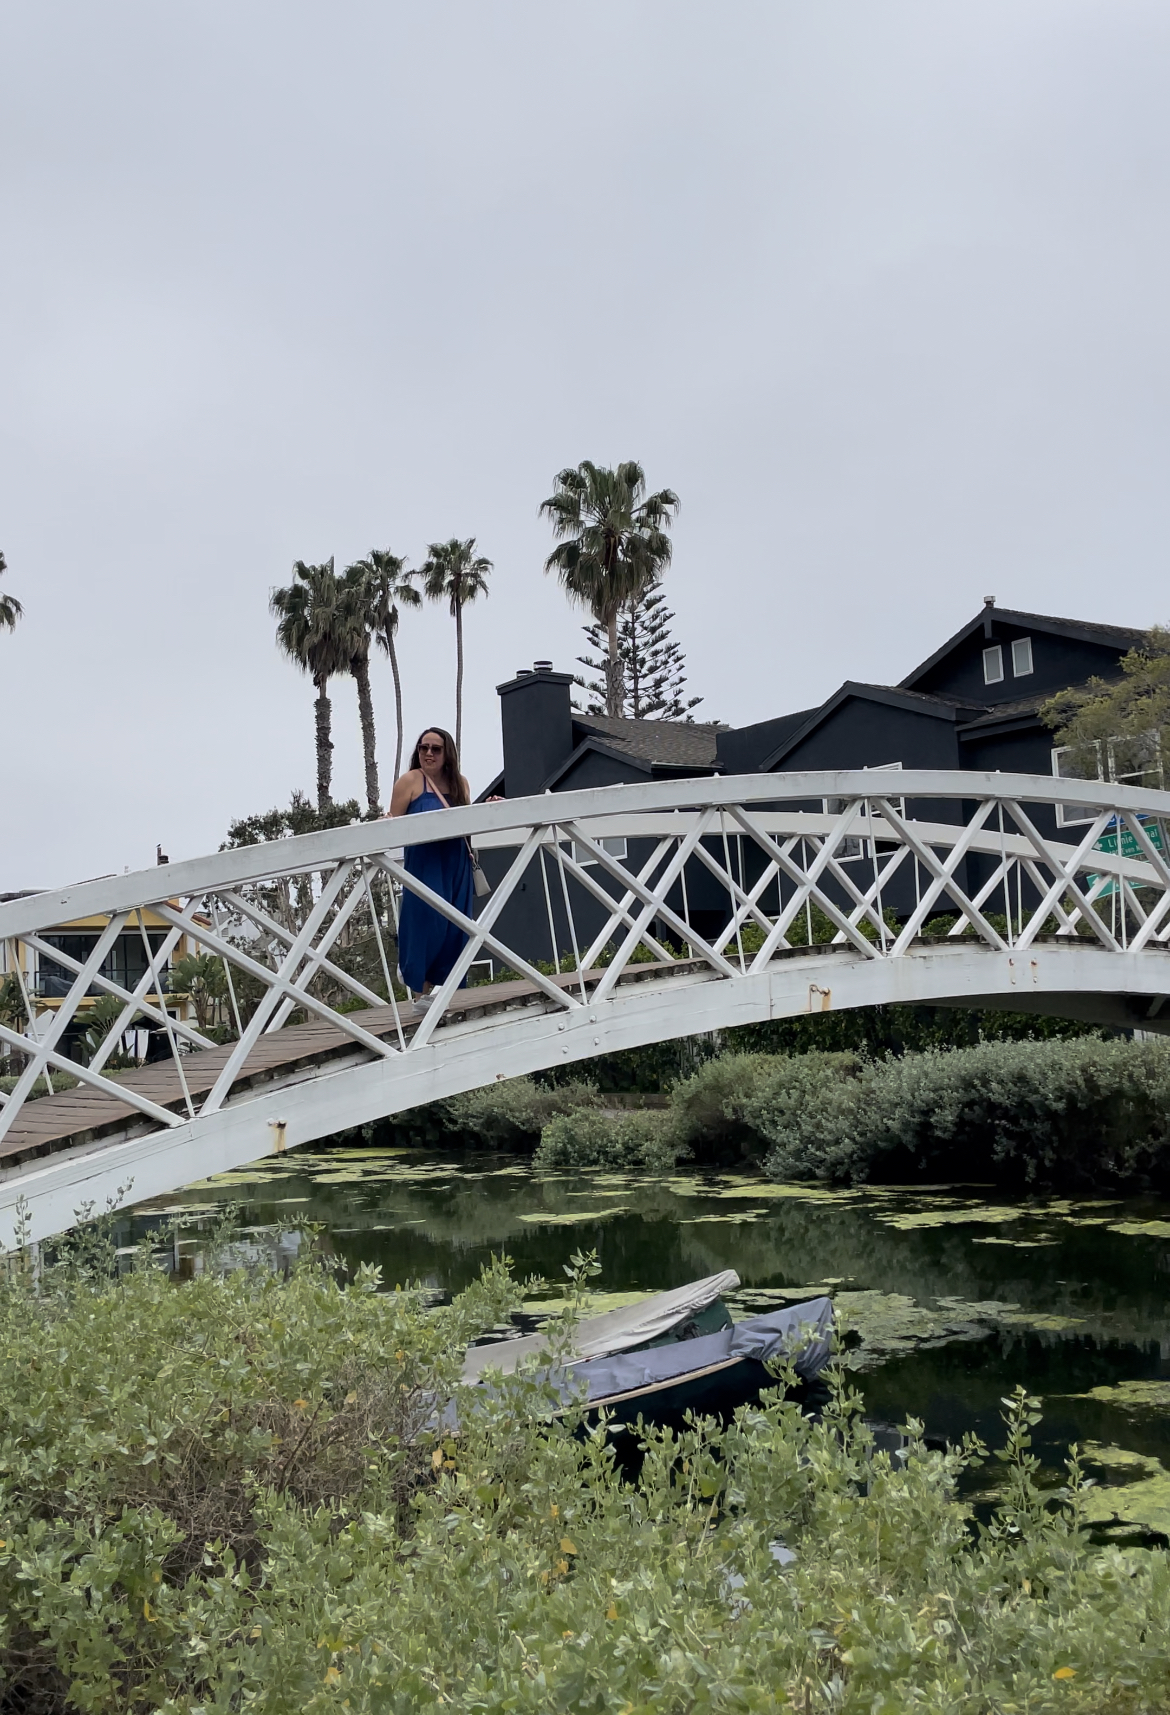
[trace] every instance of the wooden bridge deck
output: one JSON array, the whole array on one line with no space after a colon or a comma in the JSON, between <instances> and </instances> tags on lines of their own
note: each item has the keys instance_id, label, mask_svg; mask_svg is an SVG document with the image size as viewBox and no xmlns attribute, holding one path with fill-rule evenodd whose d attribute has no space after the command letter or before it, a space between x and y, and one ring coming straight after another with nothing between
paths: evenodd
<instances>
[{"instance_id":1,"label":"wooden bridge deck","mask_svg":"<svg viewBox=\"0 0 1170 1715\"><path fill-rule=\"evenodd\" d=\"M136 1108L102 1092L82 1086L26 1103L0 1146L0 1172L38 1157L102 1140L115 1140L157 1129L157 1122ZM262 1035L233 1083L231 1101L270 1085L277 1086L298 1079L315 1068L341 1058L369 1059L371 1054L340 1027L321 1018ZM466 1019L536 1002L553 1003L530 981L484 984L458 991L444 1011L444 1020ZM175 1113L186 1115L187 1105L177 1065L170 1058L129 1072L108 1074L115 1081ZM182 1055L182 1074L195 1105L213 1088L234 1048L234 1043ZM366 1032L391 1042L398 1040L394 1011L389 1005L361 1010L353 1016ZM622 984L702 968L701 960L629 966L620 979ZM404 1035L409 1039L426 1013L407 1002L398 1008ZM579 975L570 972L549 979L566 990L579 988ZM605 972L598 970L586 974L587 987L596 986Z\"/></svg>"}]
</instances>

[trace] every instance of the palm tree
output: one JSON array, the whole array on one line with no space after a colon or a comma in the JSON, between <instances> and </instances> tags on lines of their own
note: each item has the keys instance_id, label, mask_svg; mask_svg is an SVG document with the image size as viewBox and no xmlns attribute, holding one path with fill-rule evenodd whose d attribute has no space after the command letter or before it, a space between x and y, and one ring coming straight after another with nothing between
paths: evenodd
<instances>
[{"instance_id":1,"label":"palm tree","mask_svg":"<svg viewBox=\"0 0 1170 1715\"><path fill-rule=\"evenodd\" d=\"M353 656L353 621L337 579L332 555L328 562L311 566L299 560L293 566L293 584L270 592L270 610L278 620L276 636L278 647L311 678L317 693L315 701L318 811L323 812L331 806L332 750L331 729L331 703L327 692L330 677L349 670Z\"/></svg>"},{"instance_id":2,"label":"palm tree","mask_svg":"<svg viewBox=\"0 0 1170 1715\"><path fill-rule=\"evenodd\" d=\"M463 541L453 538L444 543L431 543L428 548L428 558L415 573L408 574L422 579L426 598L434 600L446 600L456 624L457 657L456 702L456 748L461 752L462 693L464 664L462 621L463 608L477 597L488 593L487 578L493 567L487 558L475 555L475 537Z\"/></svg>"},{"instance_id":3,"label":"palm tree","mask_svg":"<svg viewBox=\"0 0 1170 1715\"><path fill-rule=\"evenodd\" d=\"M631 460L612 469L587 461L559 472L552 495L540 504L539 512L549 517L558 545L545 561L545 572L556 570L569 598L588 608L607 637L606 714L620 716L624 711L624 688L618 631L619 614L624 605L639 598L669 565L673 548L667 531L680 506L678 496L667 488L646 497L644 470Z\"/></svg>"},{"instance_id":4,"label":"palm tree","mask_svg":"<svg viewBox=\"0 0 1170 1715\"><path fill-rule=\"evenodd\" d=\"M385 550L371 549L366 557L347 569L345 577L359 579L362 588L361 611L369 632L380 649L389 657L394 683L396 719L396 747L394 779L400 775L403 744L403 721L401 681L395 642L400 616L399 607L420 607L422 598L407 579L405 559ZM367 793L370 785L369 762L373 755L373 722L371 705L370 726L370 747L367 753Z\"/></svg>"},{"instance_id":5,"label":"palm tree","mask_svg":"<svg viewBox=\"0 0 1170 1715\"><path fill-rule=\"evenodd\" d=\"M0 594L0 629L15 630L16 624L23 612L22 604L15 597L10 595ZM6 562L3 552L0 552L0 576L6 569Z\"/></svg>"},{"instance_id":6,"label":"palm tree","mask_svg":"<svg viewBox=\"0 0 1170 1715\"><path fill-rule=\"evenodd\" d=\"M347 668L355 679L362 736L367 810L371 819L380 814L380 793L376 755L376 731L369 671L369 653L377 619L372 608L373 592L363 563L359 562L348 567L338 583L342 615L342 625L351 650Z\"/></svg>"}]
</instances>

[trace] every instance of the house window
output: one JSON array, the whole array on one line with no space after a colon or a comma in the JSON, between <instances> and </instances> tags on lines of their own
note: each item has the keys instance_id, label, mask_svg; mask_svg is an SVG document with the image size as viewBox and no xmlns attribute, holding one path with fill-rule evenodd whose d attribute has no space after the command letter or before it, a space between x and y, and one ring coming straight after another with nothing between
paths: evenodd
<instances>
[{"instance_id":1,"label":"house window","mask_svg":"<svg viewBox=\"0 0 1170 1715\"><path fill-rule=\"evenodd\" d=\"M625 837L606 837L597 842L608 855L620 860L625 860L627 856L627 841ZM570 841L568 849L573 861L581 867L586 867L598 862L587 846L575 841Z\"/></svg>"},{"instance_id":2,"label":"house window","mask_svg":"<svg viewBox=\"0 0 1170 1715\"><path fill-rule=\"evenodd\" d=\"M1032 642L1030 637L1015 639L1011 645L1012 667L1013 676L1020 677L1032 674L1033 668Z\"/></svg>"},{"instance_id":3,"label":"house window","mask_svg":"<svg viewBox=\"0 0 1170 1715\"><path fill-rule=\"evenodd\" d=\"M1058 747L1052 751L1052 773L1059 778L1095 779L1159 790L1165 790L1165 773L1159 732L1153 730L1141 736L1126 738L1119 737L1093 741L1093 756L1086 765L1083 751L1076 761L1071 747ZM1098 811L1094 807L1057 804L1057 827L1069 827L1090 823Z\"/></svg>"},{"instance_id":4,"label":"house window","mask_svg":"<svg viewBox=\"0 0 1170 1715\"><path fill-rule=\"evenodd\" d=\"M984 683L989 685L1002 682L1004 678L1003 654L1001 645L994 645L983 650Z\"/></svg>"},{"instance_id":5,"label":"house window","mask_svg":"<svg viewBox=\"0 0 1170 1715\"><path fill-rule=\"evenodd\" d=\"M1075 762L1070 747L1057 747L1052 750L1052 772L1055 777L1069 779L1103 779L1101 749L1099 742L1095 745L1096 757L1096 768L1087 768L1081 763ZM1097 813L1095 807L1058 803L1056 807L1056 818L1058 829L1092 823Z\"/></svg>"},{"instance_id":6,"label":"house window","mask_svg":"<svg viewBox=\"0 0 1170 1715\"><path fill-rule=\"evenodd\" d=\"M848 835L839 844L835 855L838 862L851 862L872 857L872 841L858 836ZM827 798L822 801L825 815L839 816L845 808L846 800L838 798ZM866 772L900 772L903 766L901 761L880 765L866 765ZM897 814L905 816L905 802L903 797L892 798L888 799ZM870 806L863 805L862 816L868 815ZM884 849L882 841L877 842L879 850Z\"/></svg>"}]
</instances>

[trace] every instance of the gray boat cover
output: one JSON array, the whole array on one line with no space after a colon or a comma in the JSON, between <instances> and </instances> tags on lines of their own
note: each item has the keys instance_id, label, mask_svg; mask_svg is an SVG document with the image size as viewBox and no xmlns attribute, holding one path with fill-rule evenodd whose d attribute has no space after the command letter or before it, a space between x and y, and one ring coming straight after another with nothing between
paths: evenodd
<instances>
[{"instance_id":1,"label":"gray boat cover","mask_svg":"<svg viewBox=\"0 0 1170 1715\"><path fill-rule=\"evenodd\" d=\"M567 1392L575 1393L584 1382L590 1404L676 1380L738 1358L763 1362L791 1354L797 1374L806 1380L814 1378L829 1358L833 1311L831 1298L823 1297L741 1322L714 1334L638 1352L574 1363L566 1369Z\"/></svg>"},{"instance_id":2,"label":"gray boat cover","mask_svg":"<svg viewBox=\"0 0 1170 1715\"><path fill-rule=\"evenodd\" d=\"M573 1335L572 1356L581 1361L603 1357L655 1339L741 1284L735 1271L726 1270L674 1290L650 1296L638 1302L578 1323ZM539 1333L514 1340L505 1340L471 1348L467 1353L463 1373L464 1382L474 1382L489 1367L511 1375L525 1359L540 1354L547 1346L547 1334ZM689 1350L702 1340L684 1342Z\"/></svg>"}]
</instances>

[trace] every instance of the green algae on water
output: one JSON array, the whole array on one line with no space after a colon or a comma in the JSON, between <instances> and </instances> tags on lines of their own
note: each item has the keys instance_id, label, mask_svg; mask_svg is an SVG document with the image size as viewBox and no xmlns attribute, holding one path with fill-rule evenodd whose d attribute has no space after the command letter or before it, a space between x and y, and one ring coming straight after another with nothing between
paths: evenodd
<instances>
[{"instance_id":1,"label":"green algae on water","mask_svg":"<svg viewBox=\"0 0 1170 1715\"><path fill-rule=\"evenodd\" d=\"M1170 1379L1127 1379L1114 1384L1096 1386L1086 1392L1068 1397L1093 1400L1127 1413L1138 1413L1150 1411L1165 1412L1170 1406Z\"/></svg>"},{"instance_id":2,"label":"green algae on water","mask_svg":"<svg viewBox=\"0 0 1170 1715\"><path fill-rule=\"evenodd\" d=\"M1097 1527L1118 1532L1151 1532L1170 1538L1170 1473L1159 1459L1120 1447L1089 1441L1081 1450L1086 1464L1100 1468L1105 1474L1099 1485L1089 1490L1084 1501L1085 1520Z\"/></svg>"},{"instance_id":3,"label":"green algae on water","mask_svg":"<svg viewBox=\"0 0 1170 1715\"><path fill-rule=\"evenodd\" d=\"M602 1221L612 1216L630 1212L625 1206L618 1205L610 1208L555 1213L547 1211L527 1212L519 1216L520 1221L529 1224L540 1225L567 1226Z\"/></svg>"}]
</instances>

